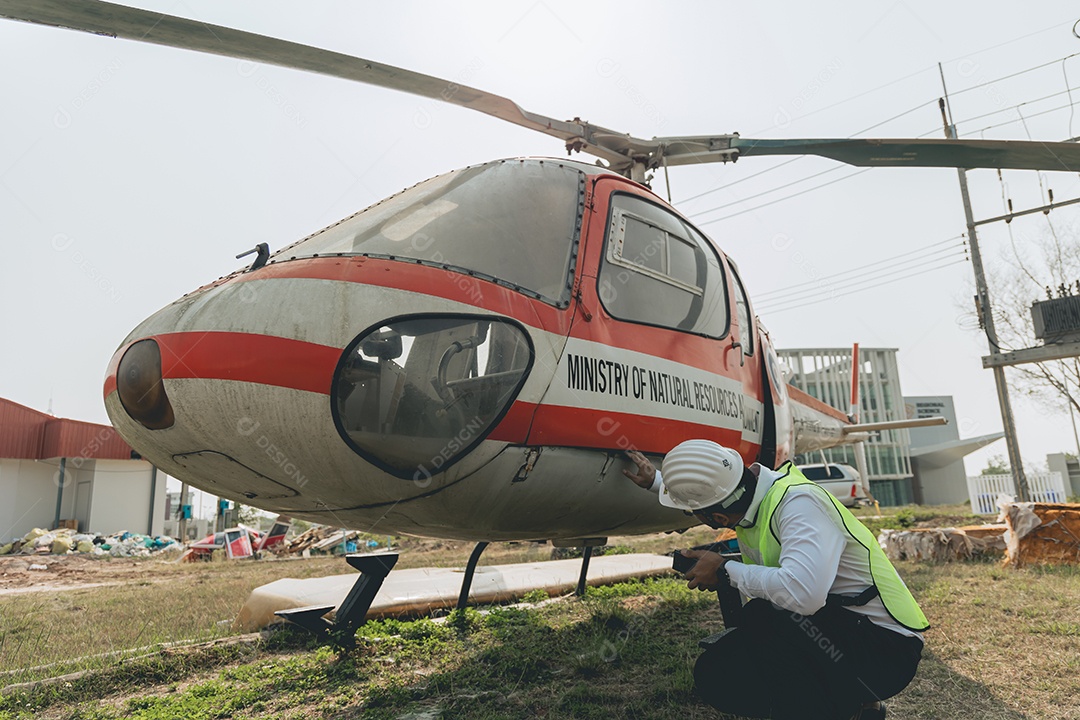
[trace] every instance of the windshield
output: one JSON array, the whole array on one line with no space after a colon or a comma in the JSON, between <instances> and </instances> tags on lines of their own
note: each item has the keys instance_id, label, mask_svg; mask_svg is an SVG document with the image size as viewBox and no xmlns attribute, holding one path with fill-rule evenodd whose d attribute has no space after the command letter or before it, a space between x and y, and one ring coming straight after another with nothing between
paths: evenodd
<instances>
[{"instance_id":1,"label":"windshield","mask_svg":"<svg viewBox=\"0 0 1080 720\"><path fill-rule=\"evenodd\" d=\"M275 254L276 261L318 255L362 255L406 260L464 270L561 306L569 303L573 267L581 219L585 174L554 161L504 160L451 172L426 181L366 209Z\"/></svg>"}]
</instances>

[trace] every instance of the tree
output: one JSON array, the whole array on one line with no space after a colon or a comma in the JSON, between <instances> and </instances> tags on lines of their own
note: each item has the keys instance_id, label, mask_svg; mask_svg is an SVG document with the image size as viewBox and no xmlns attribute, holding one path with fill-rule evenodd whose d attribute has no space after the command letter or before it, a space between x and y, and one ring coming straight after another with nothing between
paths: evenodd
<instances>
[{"instance_id":1,"label":"tree","mask_svg":"<svg viewBox=\"0 0 1080 720\"><path fill-rule=\"evenodd\" d=\"M1037 345L1030 307L1035 301L1080 294L1080 243L1076 229L1058 230L1050 223L1049 229L1041 233L1023 233L1010 228L1010 247L1006 253L1004 267L987 273L993 312L1000 350L1005 352ZM1048 411L1063 412L1070 407L1080 413L1080 358L1073 357L1061 360L1016 365L1008 368L1013 381L1010 385L1024 395L1043 401Z\"/></svg>"},{"instance_id":2,"label":"tree","mask_svg":"<svg viewBox=\"0 0 1080 720\"><path fill-rule=\"evenodd\" d=\"M980 472L981 476L992 475L1011 474L1011 468L1006 458L999 454L990 457L987 462L987 466Z\"/></svg>"},{"instance_id":3,"label":"tree","mask_svg":"<svg viewBox=\"0 0 1080 720\"><path fill-rule=\"evenodd\" d=\"M236 503L237 513L237 521L241 524L257 529L261 529L264 520L275 516L253 506Z\"/></svg>"}]
</instances>

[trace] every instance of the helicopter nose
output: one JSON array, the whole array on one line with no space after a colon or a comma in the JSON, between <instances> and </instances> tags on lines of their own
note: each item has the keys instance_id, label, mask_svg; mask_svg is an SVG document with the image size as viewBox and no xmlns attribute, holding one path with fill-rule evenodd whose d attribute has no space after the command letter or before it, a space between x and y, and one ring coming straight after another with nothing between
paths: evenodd
<instances>
[{"instance_id":1,"label":"helicopter nose","mask_svg":"<svg viewBox=\"0 0 1080 720\"><path fill-rule=\"evenodd\" d=\"M158 451L178 462L176 452L198 446L243 464L248 459L222 440L235 433L246 438L245 428L232 429L229 424L257 417L260 424L276 414L282 389L305 391L303 412L321 414L345 443L343 448L392 476L421 482L447 470L484 441L508 413L529 376L535 357L531 336L522 325L506 317L431 313L393 317L368 327L342 349L265 335L218 332L169 332L139 337L116 353L105 386L106 398L115 389L113 409L127 416L120 424L138 447ZM249 442L230 440L244 448ZM295 434L295 427L280 434Z\"/></svg>"},{"instance_id":2,"label":"helicopter nose","mask_svg":"<svg viewBox=\"0 0 1080 720\"><path fill-rule=\"evenodd\" d=\"M124 351L117 368L116 385L118 396L122 405L130 417L148 429L157 430L169 428L175 421L173 409L163 383L162 373L161 350L154 339L144 339L133 344Z\"/></svg>"}]
</instances>

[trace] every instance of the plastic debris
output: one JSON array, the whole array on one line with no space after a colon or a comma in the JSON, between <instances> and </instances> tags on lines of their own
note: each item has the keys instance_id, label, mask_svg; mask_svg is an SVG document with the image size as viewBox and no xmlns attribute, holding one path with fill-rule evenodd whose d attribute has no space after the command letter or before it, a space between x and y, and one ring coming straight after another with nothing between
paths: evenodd
<instances>
[{"instance_id":1,"label":"plastic debris","mask_svg":"<svg viewBox=\"0 0 1080 720\"><path fill-rule=\"evenodd\" d=\"M364 539L359 531L345 531L326 526L315 526L275 549L275 553L281 555L297 555L306 556L324 554L337 554L357 552L358 548L372 549L380 547L382 543L372 538Z\"/></svg>"},{"instance_id":2,"label":"plastic debris","mask_svg":"<svg viewBox=\"0 0 1080 720\"><path fill-rule=\"evenodd\" d=\"M35 541L39 538L47 533L47 531L39 528L34 528L25 535L22 539L24 545Z\"/></svg>"},{"instance_id":3,"label":"plastic debris","mask_svg":"<svg viewBox=\"0 0 1080 720\"><path fill-rule=\"evenodd\" d=\"M888 557L894 560L925 560L940 561L961 560L983 555L1001 555L1005 550L1005 524L995 525L969 526L957 528L920 528L904 530L882 530L877 540Z\"/></svg>"},{"instance_id":4,"label":"plastic debris","mask_svg":"<svg viewBox=\"0 0 1080 720\"><path fill-rule=\"evenodd\" d=\"M269 531L265 533L242 524L208 536L199 541L190 544L180 559L182 561L213 560L225 557L229 559L253 558L263 551L272 551L282 544L288 532L291 522L287 516L279 516Z\"/></svg>"},{"instance_id":5,"label":"plastic debris","mask_svg":"<svg viewBox=\"0 0 1080 720\"><path fill-rule=\"evenodd\" d=\"M11 554L21 554L25 555L48 554L60 555L69 554L110 555L120 557L147 556L169 548L178 548L179 545L175 539L165 536L150 536L124 531L105 536L98 533L79 533L72 529L63 528L47 531L36 527L21 538L0 547L0 555Z\"/></svg>"},{"instance_id":6,"label":"plastic debris","mask_svg":"<svg viewBox=\"0 0 1080 720\"><path fill-rule=\"evenodd\" d=\"M70 537L61 535L54 538L51 544L51 553L57 555L66 554L72 550L72 542Z\"/></svg>"}]
</instances>

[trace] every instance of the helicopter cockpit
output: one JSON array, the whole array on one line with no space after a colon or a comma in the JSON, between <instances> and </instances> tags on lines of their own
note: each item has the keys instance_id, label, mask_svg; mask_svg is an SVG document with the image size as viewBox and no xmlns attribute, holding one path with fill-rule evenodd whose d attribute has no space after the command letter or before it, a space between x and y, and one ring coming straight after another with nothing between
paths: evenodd
<instances>
[{"instance_id":1,"label":"helicopter cockpit","mask_svg":"<svg viewBox=\"0 0 1080 720\"><path fill-rule=\"evenodd\" d=\"M448 271L453 282L467 284L472 305L483 307L484 279L562 309L569 305L583 212L585 173L571 163L534 159L513 159L492 162L439 175L376 204L277 253L272 262L327 256L362 256L438 267ZM509 319L485 315L441 314L388 318L361 332L345 350L333 381L332 404L335 425L348 446L371 463L396 476L420 481L446 469L483 439L507 411L524 382L534 359L531 342L525 329Z\"/></svg>"},{"instance_id":2,"label":"helicopter cockpit","mask_svg":"<svg viewBox=\"0 0 1080 720\"><path fill-rule=\"evenodd\" d=\"M334 379L332 408L336 427L346 443L367 460L394 475L423 483L447 468L482 440L509 408L525 380L533 361L533 349L527 333L516 322L489 317L436 315L393 320L364 332L347 348Z\"/></svg>"},{"instance_id":3,"label":"helicopter cockpit","mask_svg":"<svg viewBox=\"0 0 1080 720\"><path fill-rule=\"evenodd\" d=\"M272 262L327 255L356 255L432 265L494 282L562 308L569 304L583 205L585 174L569 164L551 160L518 159L496 161L443 174L418 184L275 253Z\"/></svg>"}]
</instances>

